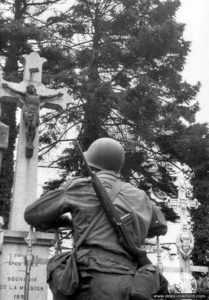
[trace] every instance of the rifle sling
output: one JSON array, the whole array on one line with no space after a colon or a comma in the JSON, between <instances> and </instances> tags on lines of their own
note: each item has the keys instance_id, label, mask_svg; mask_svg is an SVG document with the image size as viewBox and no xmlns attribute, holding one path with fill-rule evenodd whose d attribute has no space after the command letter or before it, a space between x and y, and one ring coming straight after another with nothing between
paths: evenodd
<instances>
[{"instance_id":1,"label":"rifle sling","mask_svg":"<svg viewBox=\"0 0 209 300\"><path fill-rule=\"evenodd\" d=\"M75 247L77 250L82 243L87 237L94 226L100 219L104 211L101 206L97 211L93 217L91 222L88 227L80 237L75 246ZM117 184L111 189L109 193L111 203L114 200L121 188L121 184Z\"/></svg>"},{"instance_id":2,"label":"rifle sling","mask_svg":"<svg viewBox=\"0 0 209 300\"><path fill-rule=\"evenodd\" d=\"M92 183L96 193L100 201L106 215L111 224L112 224L115 231L118 237L120 243L126 251L128 251L133 257L137 257L138 258L145 255L146 251L142 250L136 246L135 242L134 242L132 234L128 231L127 226L120 216L119 215L112 201L117 195L120 191L123 183L121 181L117 181L109 193L107 193L105 188L104 187L104 186L98 177L94 174L94 176L92 179ZM99 190L97 185L101 185L101 187L100 187L103 191L103 193L98 193L98 189ZM106 197L102 197L103 194Z\"/></svg>"}]
</instances>

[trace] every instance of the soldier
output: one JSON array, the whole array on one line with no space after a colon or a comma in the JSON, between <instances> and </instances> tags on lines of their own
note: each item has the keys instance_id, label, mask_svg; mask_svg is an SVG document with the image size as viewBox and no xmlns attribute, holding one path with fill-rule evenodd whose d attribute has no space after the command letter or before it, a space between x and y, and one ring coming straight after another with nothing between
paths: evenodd
<instances>
[{"instance_id":1,"label":"soldier","mask_svg":"<svg viewBox=\"0 0 209 300\"><path fill-rule=\"evenodd\" d=\"M136 262L126 250L121 245L114 230L104 212L79 249L82 254L76 254L79 259L77 262L80 278L80 285L77 291L70 299L80 300L83 299L88 299L92 300L96 299L105 300L109 299L120 300L126 300L130 299L129 292L135 269L138 267ZM70 212L72 216L73 230L73 237L76 242L89 225L93 217L100 206L100 202L97 197L93 188L89 177L78 177L69 180L62 188L47 193L34 203L27 207L25 213L25 220L31 225L39 228L54 227L55 221L65 213ZM120 191L115 198L113 202L118 212L121 216L128 213L133 213L133 218L132 235L139 245L143 244L148 235L151 230L150 226L153 222L153 207L146 193L128 183L123 182ZM108 192L113 188L116 182L120 181L119 174L124 162L125 155L124 150L120 143L110 138L102 138L93 142L84 154L89 165L94 170ZM158 234L165 234L167 228L166 223L159 230ZM147 259L144 264L151 262Z\"/></svg>"}]
</instances>

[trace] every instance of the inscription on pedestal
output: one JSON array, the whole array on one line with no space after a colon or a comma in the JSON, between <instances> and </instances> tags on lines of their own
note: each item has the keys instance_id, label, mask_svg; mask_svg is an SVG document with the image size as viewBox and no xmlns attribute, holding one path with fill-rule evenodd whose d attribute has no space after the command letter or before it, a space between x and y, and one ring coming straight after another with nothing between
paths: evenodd
<instances>
[{"instance_id":1,"label":"inscription on pedestal","mask_svg":"<svg viewBox=\"0 0 209 300\"><path fill-rule=\"evenodd\" d=\"M0 256L0 299L5 300L9 300L24 299L25 273L26 269L25 264L25 255L27 252L27 245L22 245L6 244L3 248L2 254ZM38 247L34 246L33 249L34 260L33 265L31 270L29 286L29 300L47 300L48 287L46 281L46 266L48 259L48 249L44 247Z\"/></svg>"}]
</instances>

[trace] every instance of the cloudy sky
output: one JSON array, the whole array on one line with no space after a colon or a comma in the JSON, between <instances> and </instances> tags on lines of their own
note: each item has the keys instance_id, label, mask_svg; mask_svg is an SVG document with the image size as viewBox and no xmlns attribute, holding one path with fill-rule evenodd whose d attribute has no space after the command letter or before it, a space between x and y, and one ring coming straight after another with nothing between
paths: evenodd
<instances>
[{"instance_id":1,"label":"cloudy sky","mask_svg":"<svg viewBox=\"0 0 209 300\"><path fill-rule=\"evenodd\" d=\"M191 52L187 58L187 62L183 74L184 78L190 83L195 83L200 80L202 86L197 98L200 103L201 111L197 115L197 122L209 122L209 16L209 0L181 0L181 7L177 13L177 21L181 22L186 24L184 35L184 39L191 41Z\"/></svg>"}]
</instances>

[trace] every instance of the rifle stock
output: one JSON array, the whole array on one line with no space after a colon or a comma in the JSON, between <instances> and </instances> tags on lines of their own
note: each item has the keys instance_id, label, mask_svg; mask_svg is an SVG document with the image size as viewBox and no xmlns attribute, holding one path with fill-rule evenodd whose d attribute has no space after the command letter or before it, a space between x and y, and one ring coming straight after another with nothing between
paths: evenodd
<instances>
[{"instance_id":1,"label":"rifle stock","mask_svg":"<svg viewBox=\"0 0 209 300\"><path fill-rule=\"evenodd\" d=\"M138 258L146 255L146 252L138 247L136 245L132 237L132 236L131 232L127 228L129 224L133 222L132 215L130 214L125 215L121 217L120 217L113 204L107 192L102 183L98 177L90 168L86 160L79 143L76 141L79 151L84 162L87 170L91 179L92 184L96 194L99 199L104 210L109 220L113 226L118 236L120 244L135 258Z\"/></svg>"}]
</instances>

